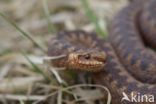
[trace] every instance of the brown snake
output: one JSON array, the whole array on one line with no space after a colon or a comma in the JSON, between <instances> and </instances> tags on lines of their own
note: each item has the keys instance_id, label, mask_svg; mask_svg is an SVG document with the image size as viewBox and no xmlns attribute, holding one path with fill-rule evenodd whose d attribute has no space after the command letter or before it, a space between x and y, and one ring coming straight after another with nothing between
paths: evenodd
<instances>
[{"instance_id":1,"label":"brown snake","mask_svg":"<svg viewBox=\"0 0 156 104\"><path fill-rule=\"evenodd\" d=\"M64 55L66 56L52 61L52 65L59 67L64 67L68 69L72 69L88 71L94 71L93 75L93 79L94 79L96 83L104 85L108 87L112 95L113 101L112 99L112 104L156 104L156 54L154 50L156 49L156 0L136 0L130 4L120 11L111 23L111 27L109 31L109 37L106 41L100 38L94 33L91 33L78 30L74 31L66 31L58 33L58 35L50 40L48 52L48 56L55 56ZM125 101L121 102L122 96L122 92L124 92L129 96L134 92L141 95L144 94L154 95L155 99L155 103L149 103L145 101L140 103L136 102Z\"/></svg>"}]
</instances>

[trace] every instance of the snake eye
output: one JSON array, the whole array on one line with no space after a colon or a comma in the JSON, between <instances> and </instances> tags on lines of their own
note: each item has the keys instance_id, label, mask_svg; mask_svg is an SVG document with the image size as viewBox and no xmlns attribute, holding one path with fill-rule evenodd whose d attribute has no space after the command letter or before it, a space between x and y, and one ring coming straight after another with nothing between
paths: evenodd
<instances>
[{"instance_id":1,"label":"snake eye","mask_svg":"<svg viewBox=\"0 0 156 104\"><path fill-rule=\"evenodd\" d=\"M85 59L90 59L91 55L90 57L90 54L86 54L85 57Z\"/></svg>"}]
</instances>

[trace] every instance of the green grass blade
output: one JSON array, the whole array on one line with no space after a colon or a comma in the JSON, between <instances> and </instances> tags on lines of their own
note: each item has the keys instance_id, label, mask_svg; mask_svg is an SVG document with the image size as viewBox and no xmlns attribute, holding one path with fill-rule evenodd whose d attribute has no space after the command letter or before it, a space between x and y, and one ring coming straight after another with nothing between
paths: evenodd
<instances>
[{"instance_id":1,"label":"green grass blade","mask_svg":"<svg viewBox=\"0 0 156 104\"><path fill-rule=\"evenodd\" d=\"M16 29L24 36L28 39L35 45L40 48L43 52L46 52L44 48L31 37L32 35L29 34L24 31L19 27L16 25L16 23L7 18L4 14L0 12L0 16L3 18Z\"/></svg>"},{"instance_id":2,"label":"green grass blade","mask_svg":"<svg viewBox=\"0 0 156 104\"><path fill-rule=\"evenodd\" d=\"M1 56L11 53L11 50L10 49L6 49L1 51L0 52L0 56Z\"/></svg>"},{"instance_id":3,"label":"green grass blade","mask_svg":"<svg viewBox=\"0 0 156 104\"><path fill-rule=\"evenodd\" d=\"M98 18L96 17L91 9L87 0L81 0L81 3L85 11L87 16L90 20L91 21L92 21L95 26L95 29L98 34L103 36L105 38L107 36L106 32L105 32L102 30L100 24L99 26Z\"/></svg>"},{"instance_id":4,"label":"green grass blade","mask_svg":"<svg viewBox=\"0 0 156 104\"><path fill-rule=\"evenodd\" d=\"M51 22L50 17L50 12L48 8L47 1L48 0L41 0L43 1L42 5L43 4L44 13L47 21L49 32L55 32L56 29L55 28Z\"/></svg>"},{"instance_id":5,"label":"green grass blade","mask_svg":"<svg viewBox=\"0 0 156 104\"><path fill-rule=\"evenodd\" d=\"M41 70L43 69L41 69L28 58L26 54L22 52L22 54L28 61L31 65L33 69L33 71L34 71L42 75L43 75L44 78L48 81L49 81L49 77Z\"/></svg>"}]
</instances>

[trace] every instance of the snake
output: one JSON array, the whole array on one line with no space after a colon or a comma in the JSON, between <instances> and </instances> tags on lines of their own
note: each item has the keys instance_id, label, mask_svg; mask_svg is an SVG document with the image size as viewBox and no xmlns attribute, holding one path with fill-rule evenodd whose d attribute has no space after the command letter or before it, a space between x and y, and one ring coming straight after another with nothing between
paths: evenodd
<instances>
[{"instance_id":1,"label":"snake","mask_svg":"<svg viewBox=\"0 0 156 104\"><path fill-rule=\"evenodd\" d=\"M94 32L90 32L82 30L61 31L54 37L49 41L48 48L48 56L52 57L55 56L62 56L55 59L51 60L51 64L56 67L64 67L65 69L69 69L73 70L90 72L92 73L92 77L95 83L106 86L109 89L112 96L112 100L111 104L156 104L156 100L152 103L146 100L146 98L142 98L144 101L140 100L142 95L152 95L156 98L156 55L155 51L156 47L156 0L134 0L118 12L110 24L108 35L107 39L104 39ZM125 93L129 99L121 101ZM131 99L132 93L134 94L136 99Z\"/></svg>"}]
</instances>

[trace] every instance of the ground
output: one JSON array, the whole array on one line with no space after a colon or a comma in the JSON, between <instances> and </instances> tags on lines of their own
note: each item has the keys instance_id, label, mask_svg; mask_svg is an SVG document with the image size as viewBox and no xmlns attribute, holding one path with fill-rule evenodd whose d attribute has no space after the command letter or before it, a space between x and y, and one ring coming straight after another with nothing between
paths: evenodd
<instances>
[{"instance_id":1,"label":"ground","mask_svg":"<svg viewBox=\"0 0 156 104\"><path fill-rule=\"evenodd\" d=\"M107 89L103 86L94 85L98 88L94 90L88 87L93 87L93 85L81 84L76 84L74 78L75 74L69 72L50 70L51 68L47 60L45 62L46 53L49 39L53 36L59 31L63 30L67 30L82 29L88 31L95 31L99 34L103 36L109 35L109 31L107 28L111 22L114 16L123 6L127 4L126 0L66 0L1 0L0 3L0 103L5 104L33 104L42 104L43 102L47 104L55 104L53 103L62 104L95 104L103 98L103 94L100 89Z\"/></svg>"}]
</instances>

